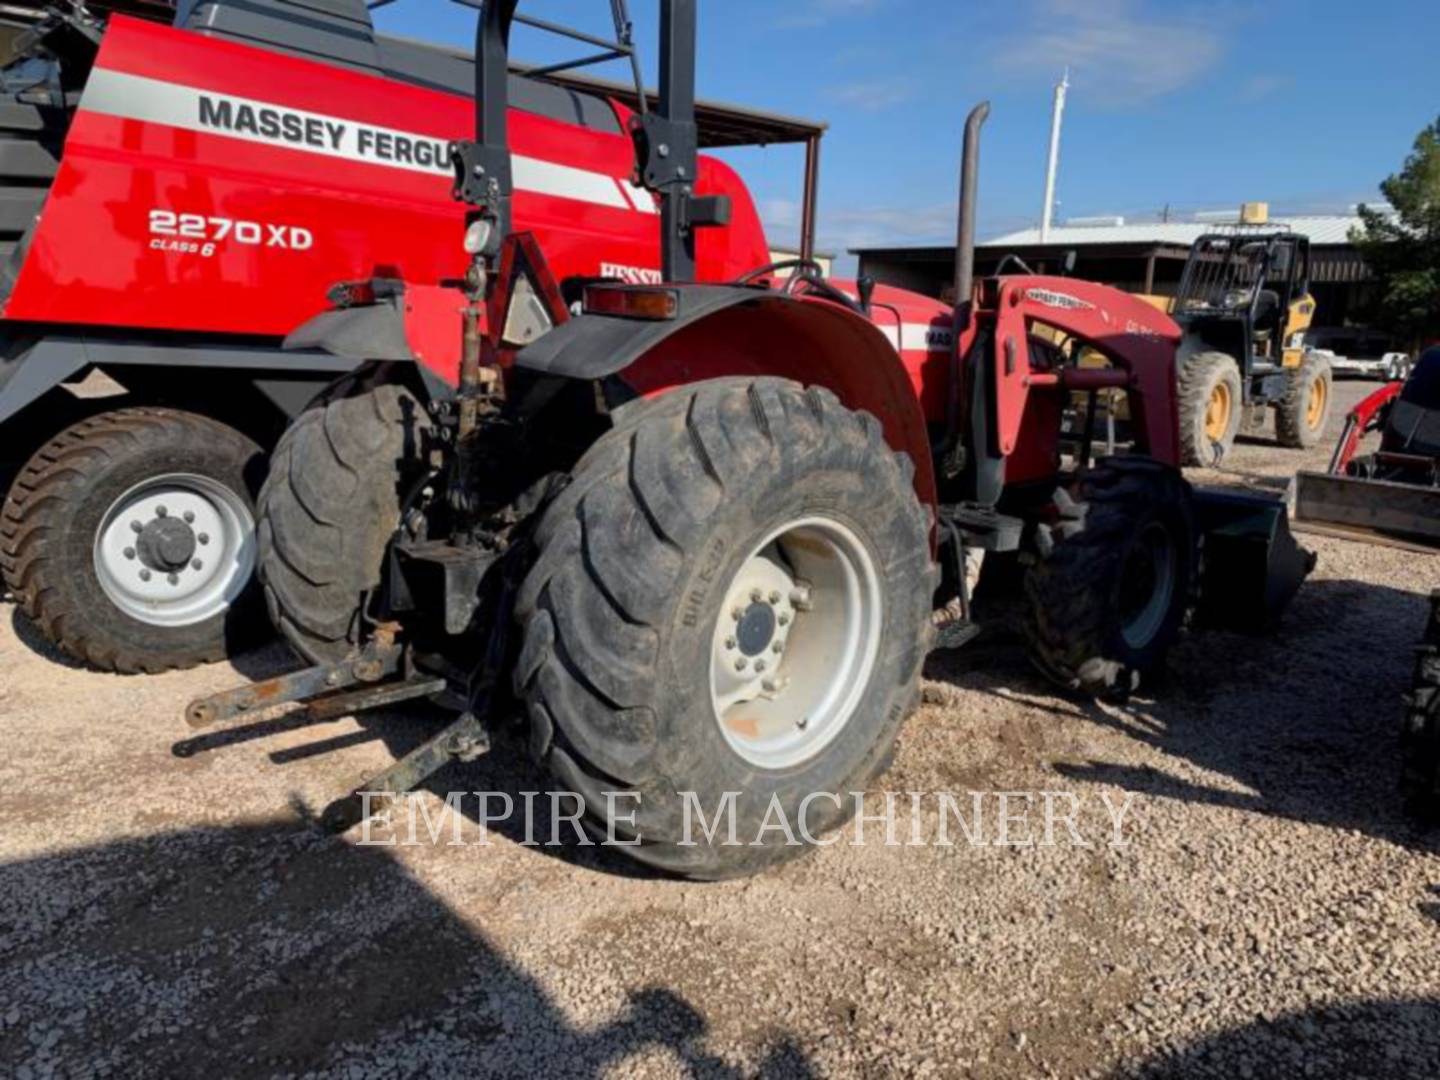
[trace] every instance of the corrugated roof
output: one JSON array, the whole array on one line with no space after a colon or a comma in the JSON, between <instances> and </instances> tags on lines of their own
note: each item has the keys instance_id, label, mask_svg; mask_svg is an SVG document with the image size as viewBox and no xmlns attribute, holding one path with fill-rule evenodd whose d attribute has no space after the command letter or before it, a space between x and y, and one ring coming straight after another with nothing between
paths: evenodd
<instances>
[{"instance_id":1,"label":"corrugated roof","mask_svg":"<svg viewBox=\"0 0 1440 1080\"><path fill-rule=\"evenodd\" d=\"M1220 231L1225 225L1216 221L1152 222L1119 225L1091 226L1058 225L1051 228L1047 246L1070 247L1112 243L1141 244L1172 244L1188 248L1198 237L1208 232ZM1271 224L1276 228L1287 227L1310 238L1312 244L1348 244L1350 230L1361 225L1361 218L1351 215L1278 216ZM1003 235L981 242L983 247L1029 247L1042 245L1039 228L1031 228Z\"/></svg>"}]
</instances>

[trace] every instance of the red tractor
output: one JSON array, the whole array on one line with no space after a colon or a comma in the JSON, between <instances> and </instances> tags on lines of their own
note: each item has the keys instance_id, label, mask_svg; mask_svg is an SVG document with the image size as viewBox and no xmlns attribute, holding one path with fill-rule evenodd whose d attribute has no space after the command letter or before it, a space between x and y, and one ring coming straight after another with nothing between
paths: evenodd
<instances>
[{"instance_id":1,"label":"red tractor","mask_svg":"<svg viewBox=\"0 0 1440 1080\"><path fill-rule=\"evenodd\" d=\"M161 670L221 658L265 622L253 576L255 502L270 450L291 421L352 362L322 351L282 351L284 335L331 305L326 295L335 281L386 274L429 285L464 276L469 261L453 239L465 212L450 196L449 143L472 132L474 61L456 50L375 33L365 0L107 0L81 5L58 2L0 4L0 47L14 54L0 73L0 569L5 587L43 635L83 662L122 672ZM655 196L632 183L631 106L607 88L514 76L510 80L515 222L536 238L570 302L590 279L659 280ZM706 234L696 269L702 280L725 281L768 259L764 233L746 188L723 163L703 157L696 164L701 190L729 198L732 225ZM818 138L818 128L703 105L699 130L706 145Z\"/></svg>"},{"instance_id":2,"label":"red tractor","mask_svg":"<svg viewBox=\"0 0 1440 1080\"><path fill-rule=\"evenodd\" d=\"M662 283L591 282L575 310L565 303L546 243L514 224L515 155L507 123L504 75L517 0L485 3L478 30L477 137L455 148L456 195L469 205L465 280L442 288L377 277L337 289L340 306L297 331L291 343L366 363L296 422L280 443L259 506L261 571L272 616L311 669L191 704L187 719L198 728L289 700L313 700L322 714L438 694L456 705L458 719L368 785L375 792L406 792L449 760L482 754L504 717L516 714L531 753L582 799L588 824L639 844L624 850L650 865L702 879L747 873L804 849L763 824L779 813L805 841L847 820L852 800L887 764L899 729L916 704L936 606L956 600L962 616L944 629L947 645L971 636L967 556L983 551L996 580L1018 579L1017 602L1035 663L1064 686L1091 693L1125 692L1158 669L1191 611L1249 628L1268 624L1313 563L1291 540L1281 503L1194 491L1180 473L1174 356L1180 328L1152 306L1116 290L1055 276L973 277L975 197L982 105L966 122L956 307L875 283L827 280L810 261L757 268L724 284L697 284L697 259L735 217L731 197L697 180L693 114L695 0L662 0L662 96L629 122L636 184L658 197ZM1062 416L1073 395L1127 394L1135 441L1128 454L1094 461L1088 444L1062 455ZM328 820L345 828L372 808L359 791L330 807ZM726 811L739 835L695 830ZM1081 350L1103 353L1111 367L1079 366Z\"/></svg>"}]
</instances>

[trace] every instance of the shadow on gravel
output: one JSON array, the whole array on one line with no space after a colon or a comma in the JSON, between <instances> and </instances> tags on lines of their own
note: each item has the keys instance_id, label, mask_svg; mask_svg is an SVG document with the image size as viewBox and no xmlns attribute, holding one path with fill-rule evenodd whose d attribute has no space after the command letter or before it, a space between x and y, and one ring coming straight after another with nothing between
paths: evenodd
<instances>
[{"instance_id":1,"label":"shadow on gravel","mask_svg":"<svg viewBox=\"0 0 1440 1080\"><path fill-rule=\"evenodd\" d=\"M639 1051L659 1048L693 1076L727 1078L740 1073L702 1048L708 1024L696 1007L669 987L651 986L630 994L613 1019L593 1028L576 1027L536 981L428 891L382 849L355 846L324 835L302 817L262 825L164 834L0 866L0 949L6 973L0 984L0 1075L255 1076L308 1073L342 1076L598 1076ZM815 1072L794 1039L780 1031L759 1075L807 1077ZM579 926L572 947L585 949Z\"/></svg>"},{"instance_id":2,"label":"shadow on gravel","mask_svg":"<svg viewBox=\"0 0 1440 1080\"><path fill-rule=\"evenodd\" d=\"M45 660L73 670L86 670L85 665L66 654L44 637L40 630L29 618L25 616L17 605L11 611L11 626L17 641L23 646Z\"/></svg>"},{"instance_id":3,"label":"shadow on gravel","mask_svg":"<svg viewBox=\"0 0 1440 1080\"><path fill-rule=\"evenodd\" d=\"M1116 1075L1137 1080L1172 1080L1299 1077L1321 1080L1350 1080L1361 1077L1427 1078L1440 1074L1440 1000L1422 999L1358 1002L1308 1009L1223 1032L1166 1053L1137 1067L1121 1069Z\"/></svg>"},{"instance_id":4,"label":"shadow on gravel","mask_svg":"<svg viewBox=\"0 0 1440 1080\"><path fill-rule=\"evenodd\" d=\"M1157 768L1102 760L1054 764L1057 772L1072 779L1114 785L1145 794L1233 808L1366 833L1419 851L1440 851L1440 831L1421 826L1406 814L1399 788L1402 699L1411 679L1414 647L1424 627L1427 603L1422 595L1356 581L1324 580L1308 583L1297 596L1276 635L1258 638L1204 630L1189 635L1172 656L1170 676L1150 700L1135 700L1122 706L1073 701L1061 712L1103 726L1234 782L1226 786L1213 786ZM1028 677L1036 693L1048 693L1036 675Z\"/></svg>"},{"instance_id":5,"label":"shadow on gravel","mask_svg":"<svg viewBox=\"0 0 1440 1080\"><path fill-rule=\"evenodd\" d=\"M521 732L497 737L491 751L475 762L449 764L419 789L443 801L453 792L466 793L459 806L469 819L477 820L481 801L471 793L483 792L491 796L490 810L499 820L488 822L488 830L517 846L533 840L536 852L582 869L630 879L653 880L664 876L596 843L583 843L575 825L566 818L575 812L571 800L561 801L558 822L548 793L560 787L551 775L535 765L521 747ZM453 714L421 701L397 709L362 712L353 717L358 729L271 751L268 756L275 766L280 767L363 744L381 742L387 754L397 760L424 744L454 718ZM321 724L302 708L261 719L202 732L174 743L170 749L176 757L188 758L249 742L268 739ZM504 797L509 797L516 812L499 819ZM339 773L332 799L349 794ZM531 814L522 812L530 795Z\"/></svg>"}]
</instances>

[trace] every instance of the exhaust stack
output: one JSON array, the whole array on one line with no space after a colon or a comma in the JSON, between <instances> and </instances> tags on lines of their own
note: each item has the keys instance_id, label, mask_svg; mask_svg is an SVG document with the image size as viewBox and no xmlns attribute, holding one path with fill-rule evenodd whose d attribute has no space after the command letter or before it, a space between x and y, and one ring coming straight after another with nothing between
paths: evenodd
<instances>
[{"instance_id":1,"label":"exhaust stack","mask_svg":"<svg viewBox=\"0 0 1440 1080\"><path fill-rule=\"evenodd\" d=\"M973 302L976 222L980 137L981 129L990 112L990 103L982 102L972 109L965 123L962 162L955 284L956 291L954 328L957 341L961 332L969 327Z\"/></svg>"}]
</instances>

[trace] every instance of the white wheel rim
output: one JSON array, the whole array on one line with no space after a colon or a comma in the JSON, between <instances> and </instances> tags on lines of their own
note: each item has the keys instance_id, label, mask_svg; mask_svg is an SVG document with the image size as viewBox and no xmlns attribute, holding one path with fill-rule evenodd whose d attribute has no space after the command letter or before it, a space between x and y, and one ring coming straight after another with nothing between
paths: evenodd
<instances>
[{"instance_id":1,"label":"white wheel rim","mask_svg":"<svg viewBox=\"0 0 1440 1080\"><path fill-rule=\"evenodd\" d=\"M147 479L126 492L107 510L94 540L94 566L101 588L115 606L130 617L151 626L173 628L199 624L229 609L251 580L256 564L255 522L246 502L228 487L208 477L190 474L168 474Z\"/></svg>"},{"instance_id":2,"label":"white wheel rim","mask_svg":"<svg viewBox=\"0 0 1440 1080\"><path fill-rule=\"evenodd\" d=\"M710 670L711 701L717 724L728 745L749 764L768 770L787 769L812 759L845 730L871 679L879 651L883 615L882 592L873 557L852 530L832 519L808 516L773 530L751 553L730 583L714 632Z\"/></svg>"},{"instance_id":3,"label":"white wheel rim","mask_svg":"<svg viewBox=\"0 0 1440 1080\"><path fill-rule=\"evenodd\" d=\"M1169 615L1175 593L1177 555L1170 532L1161 523L1152 521L1142 531L1124 566L1121 604L1122 636L1131 648L1142 649L1148 646L1160 631ZM1135 603L1135 596L1125 596L1126 589L1134 589L1136 585L1148 586L1139 603Z\"/></svg>"}]
</instances>

